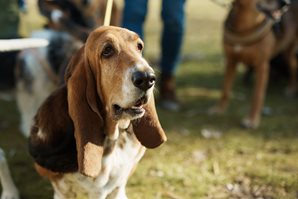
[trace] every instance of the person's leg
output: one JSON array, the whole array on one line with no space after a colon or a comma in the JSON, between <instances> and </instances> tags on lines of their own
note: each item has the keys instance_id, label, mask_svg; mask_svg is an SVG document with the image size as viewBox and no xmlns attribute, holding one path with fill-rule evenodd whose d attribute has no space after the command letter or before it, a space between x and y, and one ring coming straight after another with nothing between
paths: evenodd
<instances>
[{"instance_id":1,"label":"person's leg","mask_svg":"<svg viewBox=\"0 0 298 199\"><path fill-rule=\"evenodd\" d=\"M162 0L162 11L163 29L161 45L161 51L162 55L161 60L161 72L169 74L175 74L175 71L178 64L184 33L184 6L185 0Z\"/></svg>"},{"instance_id":2,"label":"person's leg","mask_svg":"<svg viewBox=\"0 0 298 199\"><path fill-rule=\"evenodd\" d=\"M184 8L185 0L162 0L162 10L163 30L161 44L161 83L160 87L161 105L165 108L172 110L177 110L179 107L178 102L176 98L175 91L175 74L177 66L178 66L184 33Z\"/></svg>"},{"instance_id":3,"label":"person's leg","mask_svg":"<svg viewBox=\"0 0 298 199\"><path fill-rule=\"evenodd\" d=\"M143 31L143 25L146 17L147 11L148 0L125 0L125 3L123 11L122 26L137 33L143 39L144 36Z\"/></svg>"}]
</instances>

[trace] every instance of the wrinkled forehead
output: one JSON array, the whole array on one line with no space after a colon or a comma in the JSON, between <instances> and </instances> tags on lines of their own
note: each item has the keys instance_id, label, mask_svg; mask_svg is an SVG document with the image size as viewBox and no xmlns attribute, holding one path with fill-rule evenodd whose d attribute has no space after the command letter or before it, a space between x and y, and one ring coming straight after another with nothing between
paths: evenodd
<instances>
[{"instance_id":1,"label":"wrinkled forehead","mask_svg":"<svg viewBox=\"0 0 298 199\"><path fill-rule=\"evenodd\" d=\"M104 26L99 28L92 32L87 40L86 45L89 48L93 48L93 49L98 47L98 45L103 45L106 43L110 43L115 45L119 45L119 47L122 45L126 45L130 43L130 42L134 42L138 40L142 41L141 40L137 34L127 29L117 27L109 26L108 27Z\"/></svg>"}]
</instances>

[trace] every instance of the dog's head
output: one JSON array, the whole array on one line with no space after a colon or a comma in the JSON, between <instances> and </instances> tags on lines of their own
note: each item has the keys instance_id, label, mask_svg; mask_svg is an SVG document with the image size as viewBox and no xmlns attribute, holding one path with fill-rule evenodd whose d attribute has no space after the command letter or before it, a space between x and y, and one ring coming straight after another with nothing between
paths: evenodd
<instances>
[{"instance_id":1,"label":"dog's head","mask_svg":"<svg viewBox=\"0 0 298 199\"><path fill-rule=\"evenodd\" d=\"M146 147L151 148L157 147L167 139L162 129L157 116L154 103L153 91L155 82L155 75L153 70L142 56L142 52L144 45L142 41L137 34L126 29L114 27L100 27L90 34L84 47L73 58L68 67L68 71L66 77L67 81L69 112L74 123L78 154L79 168L82 173L91 176L96 176L100 170L103 140L106 137L114 139L118 136L116 132L118 128L128 128L129 123L132 123L134 132L140 143Z\"/></svg>"},{"instance_id":2,"label":"dog's head","mask_svg":"<svg viewBox=\"0 0 298 199\"><path fill-rule=\"evenodd\" d=\"M257 5L258 10L262 12L268 16L269 17L276 21L279 21L283 13L287 11L289 6L291 2L291 0L258 0Z\"/></svg>"},{"instance_id":3,"label":"dog's head","mask_svg":"<svg viewBox=\"0 0 298 199\"><path fill-rule=\"evenodd\" d=\"M155 82L155 75L153 70L142 56L142 52L144 45L138 35L130 31L118 28L113 28L107 27L105 28L101 28L90 34L85 47L86 57L90 65L92 73L95 74L96 84L97 89L105 106L106 111L116 120L123 119L133 120L134 119L141 118L145 112L143 107L153 95L153 89Z\"/></svg>"}]
</instances>

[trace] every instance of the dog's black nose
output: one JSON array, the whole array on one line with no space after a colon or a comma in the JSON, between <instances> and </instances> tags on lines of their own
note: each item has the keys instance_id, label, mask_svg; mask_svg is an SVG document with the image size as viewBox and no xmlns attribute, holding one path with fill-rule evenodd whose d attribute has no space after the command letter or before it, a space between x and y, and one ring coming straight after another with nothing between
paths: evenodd
<instances>
[{"instance_id":1,"label":"dog's black nose","mask_svg":"<svg viewBox=\"0 0 298 199\"><path fill-rule=\"evenodd\" d=\"M149 89L155 84L156 78L154 73L150 72L146 72L136 71L138 72L134 72L132 76L132 81L134 85L138 88L139 88L144 91L148 90Z\"/></svg>"}]
</instances>

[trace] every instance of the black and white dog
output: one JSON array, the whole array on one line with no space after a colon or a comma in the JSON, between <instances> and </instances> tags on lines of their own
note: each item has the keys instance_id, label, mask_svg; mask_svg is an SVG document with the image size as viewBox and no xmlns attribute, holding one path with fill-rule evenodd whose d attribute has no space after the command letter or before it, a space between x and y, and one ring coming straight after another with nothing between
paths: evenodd
<instances>
[{"instance_id":1,"label":"black and white dog","mask_svg":"<svg viewBox=\"0 0 298 199\"><path fill-rule=\"evenodd\" d=\"M51 30L41 30L32 34L32 37L47 39L49 42L49 46L42 48L26 49L21 52L18 57L18 61L16 71L16 100L21 116L21 131L27 138L29 134L32 119L41 103L42 103L47 96L63 82L63 78L64 70L72 54L81 47L82 43L65 32L59 32Z\"/></svg>"},{"instance_id":2,"label":"black and white dog","mask_svg":"<svg viewBox=\"0 0 298 199\"><path fill-rule=\"evenodd\" d=\"M16 99L21 119L20 129L25 137L29 136L32 121L34 116L42 102L47 98L47 96L63 82L63 78L64 70L72 54L82 46L82 42L69 35L68 33L46 29L38 31L32 33L31 37L47 40L49 44L45 47L36 48L32 48L21 50L16 59L15 75ZM2 190L1 199L19 199L19 193L11 178L8 165L3 151L0 147L0 181L2 185Z\"/></svg>"}]
</instances>

